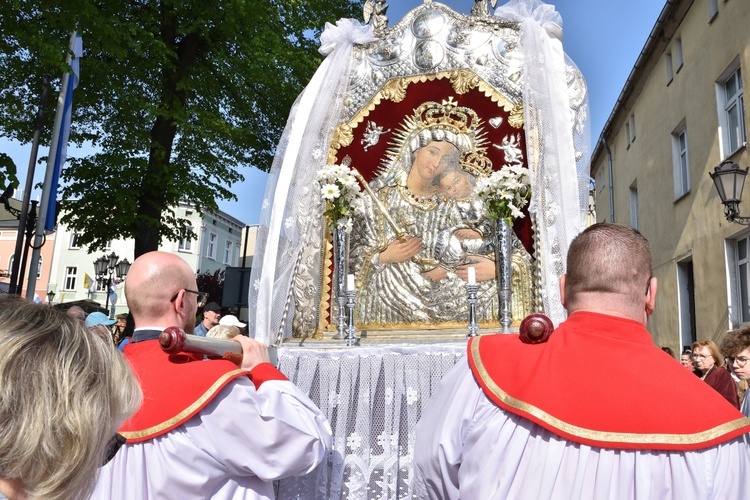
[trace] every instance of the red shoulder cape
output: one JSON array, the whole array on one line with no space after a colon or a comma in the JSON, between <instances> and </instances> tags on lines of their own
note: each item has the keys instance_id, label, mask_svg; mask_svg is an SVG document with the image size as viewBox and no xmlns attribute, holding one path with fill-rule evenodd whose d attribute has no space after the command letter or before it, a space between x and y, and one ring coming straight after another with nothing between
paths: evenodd
<instances>
[{"instance_id":1,"label":"red shoulder cape","mask_svg":"<svg viewBox=\"0 0 750 500\"><path fill-rule=\"evenodd\" d=\"M261 363L249 373L238 368L237 364L224 360L203 360L203 357L185 353L170 355L162 350L157 340L150 340L128 344L123 351L126 358L137 377L143 393L143 403L137 412L121 426L119 433L125 437L128 442L139 442L148 440L170 431L188 420L204 407L233 379L248 375L257 387L265 380L286 380L285 376L268 363Z\"/></svg>"},{"instance_id":2,"label":"red shoulder cape","mask_svg":"<svg viewBox=\"0 0 750 500\"><path fill-rule=\"evenodd\" d=\"M746 418L718 393L653 344L648 331L639 322L588 312L574 312L551 336L548 342L540 344L524 344L517 335L494 335L475 337L468 345L468 359L473 375L487 396L503 409L527 419L570 441L598 447L622 449L683 450L701 449L727 441L750 431L750 419ZM694 410L696 401L701 401L700 411Z\"/></svg>"}]
</instances>

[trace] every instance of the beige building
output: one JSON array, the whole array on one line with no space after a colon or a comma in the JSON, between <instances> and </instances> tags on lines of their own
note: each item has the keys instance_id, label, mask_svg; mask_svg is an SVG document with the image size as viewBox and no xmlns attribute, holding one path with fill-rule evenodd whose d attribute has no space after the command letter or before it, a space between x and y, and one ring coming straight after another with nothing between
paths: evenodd
<instances>
[{"instance_id":1,"label":"beige building","mask_svg":"<svg viewBox=\"0 0 750 500\"><path fill-rule=\"evenodd\" d=\"M742 93L750 73L750 2L743 0L671 0L666 3L628 79L596 145L592 160L592 175L596 183L596 220L626 223L640 230L653 244L654 274L659 282L656 310L648 325L656 343L677 350L697 339L720 339L727 330L750 319L750 227L726 221L721 202L709 174L719 163L728 159L744 168L750 166L750 154L746 146L748 122ZM740 210L750 216L750 189L745 189Z\"/></svg>"}]
</instances>

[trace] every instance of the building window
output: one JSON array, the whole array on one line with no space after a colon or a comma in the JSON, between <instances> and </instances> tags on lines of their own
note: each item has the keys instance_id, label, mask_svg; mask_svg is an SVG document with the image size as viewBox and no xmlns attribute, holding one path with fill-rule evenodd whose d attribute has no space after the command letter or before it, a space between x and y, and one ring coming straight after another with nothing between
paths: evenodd
<instances>
[{"instance_id":1,"label":"building window","mask_svg":"<svg viewBox=\"0 0 750 500\"><path fill-rule=\"evenodd\" d=\"M636 137L636 126L635 121L634 114L631 114L630 119L631 140L631 141L635 141Z\"/></svg>"},{"instance_id":2,"label":"building window","mask_svg":"<svg viewBox=\"0 0 750 500\"><path fill-rule=\"evenodd\" d=\"M228 240L225 243L224 261L222 262L226 265L232 265L233 245L232 241Z\"/></svg>"},{"instance_id":3,"label":"building window","mask_svg":"<svg viewBox=\"0 0 750 500\"><path fill-rule=\"evenodd\" d=\"M719 113L719 121L721 132L723 158L726 158L734 153L746 143L746 136L744 110L744 101L741 70L737 60L722 76L717 83L717 97Z\"/></svg>"},{"instance_id":4,"label":"building window","mask_svg":"<svg viewBox=\"0 0 750 500\"><path fill-rule=\"evenodd\" d=\"M80 236L78 232L73 232L72 234L71 232L70 240L69 249L80 249L79 236Z\"/></svg>"},{"instance_id":5,"label":"building window","mask_svg":"<svg viewBox=\"0 0 750 500\"><path fill-rule=\"evenodd\" d=\"M750 263L748 257L748 249L750 246L750 235L741 239L736 240L736 266L738 290L737 290L739 302L739 324L750 320L750 301L748 285L750 282Z\"/></svg>"},{"instance_id":6,"label":"building window","mask_svg":"<svg viewBox=\"0 0 750 500\"><path fill-rule=\"evenodd\" d=\"M105 244L104 250L110 250L112 246L112 240L108 240Z\"/></svg>"},{"instance_id":7,"label":"building window","mask_svg":"<svg viewBox=\"0 0 750 500\"><path fill-rule=\"evenodd\" d=\"M192 250L192 240L189 236L184 239L179 241L178 246L178 251L191 252ZM191 233L193 230L193 226L187 228Z\"/></svg>"},{"instance_id":8,"label":"building window","mask_svg":"<svg viewBox=\"0 0 750 500\"><path fill-rule=\"evenodd\" d=\"M629 148L629 145L631 141L631 136L630 123L628 120L625 125L626 137L626 141Z\"/></svg>"},{"instance_id":9,"label":"building window","mask_svg":"<svg viewBox=\"0 0 750 500\"><path fill-rule=\"evenodd\" d=\"M667 85L668 85L672 82L674 74L673 71L672 55L671 52L668 52L665 57L666 69Z\"/></svg>"},{"instance_id":10,"label":"building window","mask_svg":"<svg viewBox=\"0 0 750 500\"><path fill-rule=\"evenodd\" d=\"M719 8L718 5L718 0L708 0L709 14L709 22L713 20L716 16L718 13Z\"/></svg>"},{"instance_id":11,"label":"building window","mask_svg":"<svg viewBox=\"0 0 750 500\"><path fill-rule=\"evenodd\" d=\"M673 151L673 165L675 200L679 199L690 191L690 175L688 151L688 146L687 129L685 125L681 125L672 135Z\"/></svg>"},{"instance_id":12,"label":"building window","mask_svg":"<svg viewBox=\"0 0 750 500\"><path fill-rule=\"evenodd\" d=\"M681 38L677 38L674 43L673 51L674 55L674 61L675 72L679 72L683 64L683 58Z\"/></svg>"},{"instance_id":13,"label":"building window","mask_svg":"<svg viewBox=\"0 0 750 500\"><path fill-rule=\"evenodd\" d=\"M206 252L206 256L211 259L216 259L216 250L217 235L214 233L210 233L208 239Z\"/></svg>"},{"instance_id":14,"label":"building window","mask_svg":"<svg viewBox=\"0 0 750 500\"><path fill-rule=\"evenodd\" d=\"M77 267L66 267L64 285L64 289L68 291L74 291L75 289L76 283Z\"/></svg>"},{"instance_id":15,"label":"building window","mask_svg":"<svg viewBox=\"0 0 750 500\"><path fill-rule=\"evenodd\" d=\"M634 229L638 229L638 196L637 185L635 182L629 187L630 197L630 226Z\"/></svg>"},{"instance_id":16,"label":"building window","mask_svg":"<svg viewBox=\"0 0 750 500\"><path fill-rule=\"evenodd\" d=\"M39 279L41 278L43 263L43 256L40 255L39 258L38 262L37 275L37 279Z\"/></svg>"}]
</instances>

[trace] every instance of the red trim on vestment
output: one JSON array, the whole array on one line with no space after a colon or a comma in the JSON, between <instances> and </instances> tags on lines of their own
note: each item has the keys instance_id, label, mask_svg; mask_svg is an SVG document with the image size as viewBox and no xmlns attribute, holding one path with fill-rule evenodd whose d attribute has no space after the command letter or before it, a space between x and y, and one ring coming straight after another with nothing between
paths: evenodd
<instances>
[{"instance_id":1,"label":"red trim on vestment","mask_svg":"<svg viewBox=\"0 0 750 500\"><path fill-rule=\"evenodd\" d=\"M287 381L287 377L269 362L265 362L257 365L249 372L249 376L257 389L266 381L276 380Z\"/></svg>"},{"instance_id":2,"label":"red trim on vestment","mask_svg":"<svg viewBox=\"0 0 750 500\"><path fill-rule=\"evenodd\" d=\"M715 391L655 345L643 325L635 321L587 312L575 312L553 333L548 342L539 344L524 344L517 335L491 335L473 338L469 345L468 358L473 374L487 396L505 410L523 417L568 440L597 447L621 449L687 450L706 448L750 432L750 421ZM700 401L700 411L694 411L696 401Z\"/></svg>"},{"instance_id":3,"label":"red trim on vestment","mask_svg":"<svg viewBox=\"0 0 750 500\"><path fill-rule=\"evenodd\" d=\"M143 403L139 410L127 421L123 424L119 431L129 442L145 441L170 431L188 420L209 403L231 380L249 374L227 360L204 360L202 356L185 353L168 355L161 348L157 339L129 344L125 347L124 354L139 381L143 394Z\"/></svg>"}]
</instances>

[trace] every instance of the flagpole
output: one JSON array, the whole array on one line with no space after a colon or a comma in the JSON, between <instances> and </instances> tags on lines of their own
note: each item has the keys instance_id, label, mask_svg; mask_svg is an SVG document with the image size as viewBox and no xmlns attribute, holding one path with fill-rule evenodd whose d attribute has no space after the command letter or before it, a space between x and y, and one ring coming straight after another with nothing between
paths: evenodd
<instances>
[{"instance_id":1,"label":"flagpole","mask_svg":"<svg viewBox=\"0 0 750 500\"><path fill-rule=\"evenodd\" d=\"M33 300L35 291L40 251L46 238L45 229L49 208L56 204L57 188L60 172L65 161L69 133L72 108L72 91L78 85L79 61L82 54L82 47L81 38L73 31L70 40L70 50L76 58L73 58L69 52L67 62L73 71L64 74L61 91L59 96L46 170L36 227L26 295L27 300Z\"/></svg>"},{"instance_id":2,"label":"flagpole","mask_svg":"<svg viewBox=\"0 0 750 500\"><path fill-rule=\"evenodd\" d=\"M39 107L38 106L35 128L33 136L31 153L27 170L26 186L24 191L19 218L16 243L13 263L11 267L11 274L9 290L9 294L21 295L23 278L19 279L19 272L21 261L21 255L24 249L28 212L33 185L39 141L43 124L47 97L49 89L50 78L49 75L44 75Z\"/></svg>"}]
</instances>

